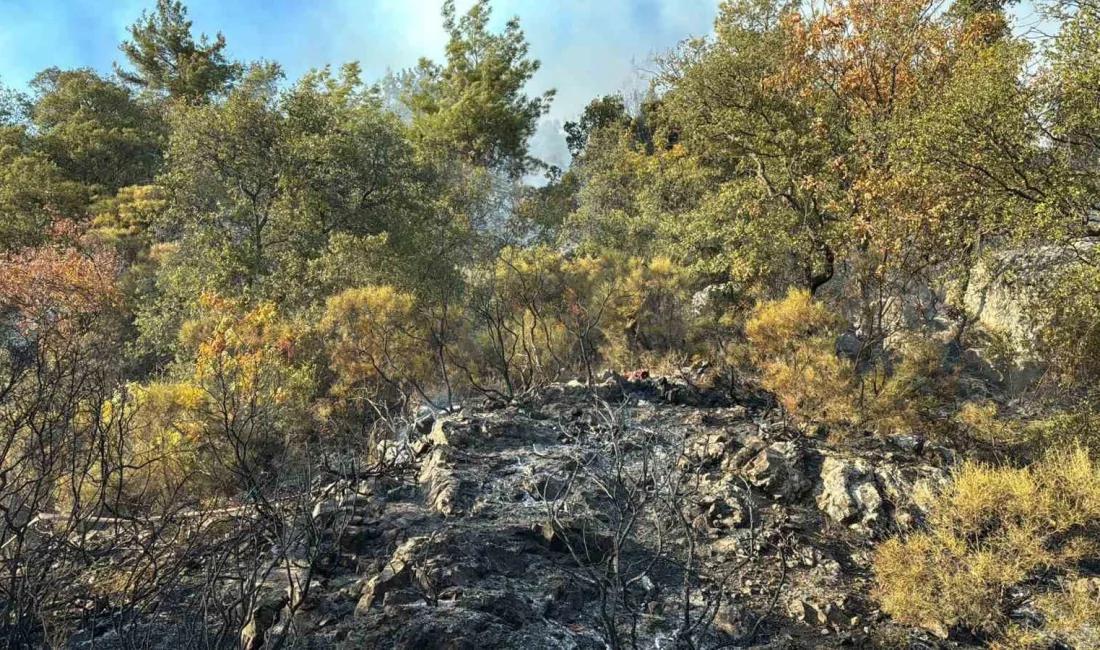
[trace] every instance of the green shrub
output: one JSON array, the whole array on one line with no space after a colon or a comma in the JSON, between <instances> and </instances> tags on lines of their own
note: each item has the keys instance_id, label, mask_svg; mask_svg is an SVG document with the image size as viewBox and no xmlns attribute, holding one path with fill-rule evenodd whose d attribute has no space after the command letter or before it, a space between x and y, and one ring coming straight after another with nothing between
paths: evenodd
<instances>
[{"instance_id":1,"label":"green shrub","mask_svg":"<svg viewBox=\"0 0 1100 650\"><path fill-rule=\"evenodd\" d=\"M898 358L889 372L880 364L860 378L859 407L864 424L873 427L879 434L919 433L923 435L946 435L951 429L950 422L943 416L953 405L957 389L954 375L945 369L943 345L935 341L913 336L905 339L896 349Z\"/></svg>"}]
</instances>

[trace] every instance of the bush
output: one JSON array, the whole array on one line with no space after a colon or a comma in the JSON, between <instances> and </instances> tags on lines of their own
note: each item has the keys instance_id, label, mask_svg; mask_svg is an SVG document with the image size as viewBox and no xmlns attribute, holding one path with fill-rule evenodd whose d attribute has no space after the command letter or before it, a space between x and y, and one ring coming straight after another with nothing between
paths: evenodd
<instances>
[{"instance_id":1,"label":"bush","mask_svg":"<svg viewBox=\"0 0 1100 650\"><path fill-rule=\"evenodd\" d=\"M1089 579L1078 578L1067 580L1061 589L1038 600L1038 608L1045 616L1048 630L1057 635L1072 647L1081 648L1091 648L1100 647L1100 579L1095 578Z\"/></svg>"},{"instance_id":2,"label":"bush","mask_svg":"<svg viewBox=\"0 0 1100 650\"><path fill-rule=\"evenodd\" d=\"M159 511L172 505L172 500L182 496L190 500L201 501L225 492L216 467L203 458L205 447L215 441L207 435L207 423L204 418L207 396L200 387L188 382L156 382L141 386L132 386L128 390L134 412L124 443L125 469L114 480L118 485L119 509L138 511L150 507Z\"/></svg>"},{"instance_id":3,"label":"bush","mask_svg":"<svg viewBox=\"0 0 1100 650\"><path fill-rule=\"evenodd\" d=\"M791 415L804 422L816 421L829 425L840 425L854 420L855 408L851 395L854 372L853 364L836 356L835 342L842 320L804 290L792 289L784 299L761 303L754 309L745 326L752 361L762 374L762 386L776 394L779 400Z\"/></svg>"},{"instance_id":4,"label":"bush","mask_svg":"<svg viewBox=\"0 0 1100 650\"><path fill-rule=\"evenodd\" d=\"M545 246L531 249L504 248L493 262L474 269L466 299L466 308L470 317L454 351L454 362L463 369L469 382L485 392L496 384L509 394L560 379L562 374L573 362L572 344L563 324L558 318L558 306L567 290L564 268L566 261L562 254Z\"/></svg>"},{"instance_id":5,"label":"bush","mask_svg":"<svg viewBox=\"0 0 1100 650\"><path fill-rule=\"evenodd\" d=\"M313 395L312 368L298 361L298 336L294 327L280 317L273 303L265 302L252 306L212 294L204 294L200 300L204 317L185 324L181 331L181 341L194 360L192 373L186 382L202 391L205 398L199 406L198 418L202 421L203 458L211 463L204 471L222 471L225 487L257 496L264 485L278 478L282 464L293 460L292 456L308 426L308 402Z\"/></svg>"},{"instance_id":6,"label":"bush","mask_svg":"<svg viewBox=\"0 0 1100 650\"><path fill-rule=\"evenodd\" d=\"M383 400L407 397L410 390L421 390L432 370L432 362L427 333L418 325L415 298L390 286L383 285L350 289L328 299L320 328L326 339L329 368L335 378L330 391L333 396L345 400Z\"/></svg>"},{"instance_id":7,"label":"bush","mask_svg":"<svg viewBox=\"0 0 1100 650\"><path fill-rule=\"evenodd\" d=\"M510 342L524 353L514 356L514 362L520 364L521 373L544 380L558 379L565 371L591 372L599 360L599 351L605 340L605 329L611 320L617 299L621 294L617 262L611 258L587 256L569 259L553 249L542 247L528 250L506 249L498 258L492 290L499 301ZM474 311L485 312L481 306Z\"/></svg>"},{"instance_id":8,"label":"bush","mask_svg":"<svg viewBox=\"0 0 1100 650\"><path fill-rule=\"evenodd\" d=\"M1100 413L1092 402L1086 401L1068 406L1057 405L1041 416L1032 418L1008 417L1002 414L996 404L990 401L980 401L965 403L955 415L956 423L962 427L962 432L972 439L1000 450L1007 450L1017 457L1028 458L1041 457L1044 453L1081 449L1095 459L1100 457Z\"/></svg>"},{"instance_id":9,"label":"bush","mask_svg":"<svg viewBox=\"0 0 1100 650\"><path fill-rule=\"evenodd\" d=\"M949 421L945 416L954 401L957 387L954 374L946 369L944 361L944 346L937 342L919 337L909 337L896 347L898 358L890 369L879 363L875 369L860 377L860 412L864 420L882 434L914 433L944 435L950 430Z\"/></svg>"},{"instance_id":10,"label":"bush","mask_svg":"<svg viewBox=\"0 0 1100 650\"><path fill-rule=\"evenodd\" d=\"M658 257L650 260L631 259L627 268L623 270L623 285L604 330L606 340L601 350L604 361L622 369L641 367L661 367L672 356L690 354L689 340L691 336L688 309L690 305L686 272L667 258Z\"/></svg>"},{"instance_id":11,"label":"bush","mask_svg":"<svg viewBox=\"0 0 1100 650\"><path fill-rule=\"evenodd\" d=\"M1088 251L1085 263L1072 265L1051 279L1042 300L1038 304L1038 318L1043 324L1039 342L1041 355L1049 363L1054 375L1067 387L1094 388L1100 383L1100 273L1097 265L1100 261L1100 252Z\"/></svg>"},{"instance_id":12,"label":"bush","mask_svg":"<svg viewBox=\"0 0 1100 650\"><path fill-rule=\"evenodd\" d=\"M886 612L901 622L921 626L945 636L955 627L996 638L1011 634L1009 614L1014 607L1013 591L1025 583L1050 574L1070 576L1083 558L1097 556L1096 538L1100 531L1100 470L1083 450L1053 454L1048 459L1029 468L997 468L971 463L964 464L950 487L930 504L928 529L904 539L892 539L882 544L875 553L875 595ZM1060 595L1051 592L1048 597L1056 602ZM1052 626L1051 632L1067 633Z\"/></svg>"}]
</instances>

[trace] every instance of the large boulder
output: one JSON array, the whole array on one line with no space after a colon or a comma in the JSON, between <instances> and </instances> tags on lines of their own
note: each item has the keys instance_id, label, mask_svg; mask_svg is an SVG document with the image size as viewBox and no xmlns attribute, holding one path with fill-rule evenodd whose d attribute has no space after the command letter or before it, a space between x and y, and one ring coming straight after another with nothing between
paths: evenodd
<instances>
[{"instance_id":1,"label":"large boulder","mask_svg":"<svg viewBox=\"0 0 1100 650\"><path fill-rule=\"evenodd\" d=\"M1005 251L989 257L974 268L963 299L967 311L975 315L978 323L987 333L1007 336L1017 353L1017 367L1008 369L1008 376L1003 378L1011 385L1022 385L1033 379L1043 364L1032 352L1037 338L1045 324L1034 317L1034 308L1044 297L1044 288L1054 277L1077 264L1094 250L1098 242L1086 239L1074 242L1066 246L1046 246ZM976 366L979 373L985 365L981 350L971 350L967 360L967 366Z\"/></svg>"},{"instance_id":2,"label":"large boulder","mask_svg":"<svg viewBox=\"0 0 1100 650\"><path fill-rule=\"evenodd\" d=\"M918 523L925 513L927 498L942 489L948 480L947 474L942 469L926 465L901 466L886 460L877 460L873 463L865 458L846 458L828 454L823 460L820 483L816 491L816 503L821 510L837 523L870 528L892 522L902 528L908 528Z\"/></svg>"}]
</instances>

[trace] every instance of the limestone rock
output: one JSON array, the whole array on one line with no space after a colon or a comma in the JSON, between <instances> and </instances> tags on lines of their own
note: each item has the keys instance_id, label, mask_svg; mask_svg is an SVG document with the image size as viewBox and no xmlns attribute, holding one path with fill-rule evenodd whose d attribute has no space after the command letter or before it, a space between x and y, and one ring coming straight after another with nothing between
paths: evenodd
<instances>
[{"instance_id":1,"label":"limestone rock","mask_svg":"<svg viewBox=\"0 0 1100 650\"><path fill-rule=\"evenodd\" d=\"M454 474L451 462L451 450L447 447L437 446L422 464L417 483L426 491L426 498L428 506L439 513L446 515L454 514L460 485L458 477Z\"/></svg>"},{"instance_id":2,"label":"limestone rock","mask_svg":"<svg viewBox=\"0 0 1100 650\"><path fill-rule=\"evenodd\" d=\"M411 583L411 567L417 552L426 543L426 538L416 537L408 540L396 549L392 556L379 573L366 582L355 610L356 615L365 615L370 609L377 599L384 596L387 592L406 586Z\"/></svg>"},{"instance_id":3,"label":"limestone rock","mask_svg":"<svg viewBox=\"0 0 1100 650\"><path fill-rule=\"evenodd\" d=\"M429 439L434 444L440 446L450 446L458 448L466 446L470 441L470 429L462 420L452 417L437 419L433 424Z\"/></svg>"},{"instance_id":4,"label":"limestone rock","mask_svg":"<svg viewBox=\"0 0 1100 650\"><path fill-rule=\"evenodd\" d=\"M823 463L821 474L822 483L816 500L820 509L836 522L844 524L858 523L868 525L878 522L883 513L884 502L875 481L874 473L869 463L863 459L845 459L832 456L826 456Z\"/></svg>"},{"instance_id":5,"label":"limestone rock","mask_svg":"<svg viewBox=\"0 0 1100 650\"><path fill-rule=\"evenodd\" d=\"M253 609L246 624L241 632L241 649L246 650L259 650L265 646L267 633L279 619L281 611L287 602L285 598L273 598L262 602Z\"/></svg>"},{"instance_id":6,"label":"limestone rock","mask_svg":"<svg viewBox=\"0 0 1100 650\"><path fill-rule=\"evenodd\" d=\"M760 450L744 469L743 474L751 484L776 498L794 498L801 494L808 486L808 482L802 472L802 451L792 442L780 442Z\"/></svg>"}]
</instances>

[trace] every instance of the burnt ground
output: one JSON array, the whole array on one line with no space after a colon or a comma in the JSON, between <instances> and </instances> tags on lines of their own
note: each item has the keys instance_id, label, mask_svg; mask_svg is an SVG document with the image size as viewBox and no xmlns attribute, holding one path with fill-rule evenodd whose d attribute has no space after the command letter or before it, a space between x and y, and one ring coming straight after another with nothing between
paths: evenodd
<instances>
[{"instance_id":1,"label":"burnt ground","mask_svg":"<svg viewBox=\"0 0 1100 650\"><path fill-rule=\"evenodd\" d=\"M944 648L965 646L892 624L874 605L870 564L875 543L921 522L920 495L943 485L953 461L952 451L916 436L881 439L871 436L838 447L791 426L767 395L752 391L708 391L667 379L625 379L615 376L593 391L573 381L511 403L474 406L422 422L386 451L405 472L330 483L315 490L312 504L313 548L296 575L309 589L287 590L296 577L266 576L241 639L224 637L221 642L254 648L649 648ZM163 606L148 647L194 646L199 622L185 626ZM74 646L110 648L113 630L74 636Z\"/></svg>"}]
</instances>

